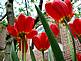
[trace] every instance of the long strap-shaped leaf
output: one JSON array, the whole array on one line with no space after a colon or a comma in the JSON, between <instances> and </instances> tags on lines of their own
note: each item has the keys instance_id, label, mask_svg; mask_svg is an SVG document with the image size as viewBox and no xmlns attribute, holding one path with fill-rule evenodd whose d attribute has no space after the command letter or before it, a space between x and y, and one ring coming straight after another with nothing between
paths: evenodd
<instances>
[{"instance_id":1,"label":"long strap-shaped leaf","mask_svg":"<svg viewBox=\"0 0 81 61\"><path fill-rule=\"evenodd\" d=\"M18 56L16 52L17 51L12 51L11 53L12 61L19 61Z\"/></svg>"},{"instance_id":2,"label":"long strap-shaped leaf","mask_svg":"<svg viewBox=\"0 0 81 61\"><path fill-rule=\"evenodd\" d=\"M34 52L33 52L31 47L30 46L30 51L31 59L32 61L36 61L34 54Z\"/></svg>"},{"instance_id":3,"label":"long strap-shaped leaf","mask_svg":"<svg viewBox=\"0 0 81 61\"><path fill-rule=\"evenodd\" d=\"M47 23L45 18L44 17L44 16L41 11L40 11L36 5L35 6L35 7L40 18L44 28L47 35L48 36L51 47L56 60L57 61L65 61L63 56L62 51L61 51L57 41L54 36L52 32L49 27L48 23Z\"/></svg>"},{"instance_id":4,"label":"long strap-shaped leaf","mask_svg":"<svg viewBox=\"0 0 81 61\"><path fill-rule=\"evenodd\" d=\"M73 48L74 52L74 54L73 58L74 56L73 60L76 61L77 61L76 54L76 49L75 44L75 40L71 32L69 25L68 25L66 20L64 18L64 22L69 31L72 38L73 44L74 50Z\"/></svg>"},{"instance_id":5,"label":"long strap-shaped leaf","mask_svg":"<svg viewBox=\"0 0 81 61\"><path fill-rule=\"evenodd\" d=\"M72 60L73 61L75 61L74 55L75 56L74 54L74 50L72 42L70 37L70 35L71 37L70 32L68 32L68 28L66 28L66 30L68 33L67 34L67 43L70 48L70 53Z\"/></svg>"}]
</instances>

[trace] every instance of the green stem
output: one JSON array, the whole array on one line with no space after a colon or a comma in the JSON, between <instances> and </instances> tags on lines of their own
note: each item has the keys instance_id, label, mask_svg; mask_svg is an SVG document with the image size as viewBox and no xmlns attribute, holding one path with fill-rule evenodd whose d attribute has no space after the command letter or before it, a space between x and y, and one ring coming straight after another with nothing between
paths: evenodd
<instances>
[{"instance_id":1,"label":"green stem","mask_svg":"<svg viewBox=\"0 0 81 61\"><path fill-rule=\"evenodd\" d=\"M21 61L23 61L22 58L23 57L22 52L22 39L21 42Z\"/></svg>"},{"instance_id":2,"label":"green stem","mask_svg":"<svg viewBox=\"0 0 81 61\"><path fill-rule=\"evenodd\" d=\"M76 56L76 50L75 45L75 41L70 29L69 25L68 25L66 20L64 20L66 26L69 30L70 34L72 38L74 51L74 61L77 61Z\"/></svg>"},{"instance_id":3,"label":"green stem","mask_svg":"<svg viewBox=\"0 0 81 61\"><path fill-rule=\"evenodd\" d=\"M77 37L80 43L81 43L81 38L79 36L78 38L78 34Z\"/></svg>"},{"instance_id":4,"label":"green stem","mask_svg":"<svg viewBox=\"0 0 81 61\"><path fill-rule=\"evenodd\" d=\"M36 61L34 53L31 47L30 46L30 51L31 61Z\"/></svg>"},{"instance_id":5,"label":"green stem","mask_svg":"<svg viewBox=\"0 0 81 61\"><path fill-rule=\"evenodd\" d=\"M43 61L44 61L44 51L42 50Z\"/></svg>"},{"instance_id":6,"label":"green stem","mask_svg":"<svg viewBox=\"0 0 81 61\"><path fill-rule=\"evenodd\" d=\"M24 61L26 61L26 40L24 40Z\"/></svg>"}]
</instances>

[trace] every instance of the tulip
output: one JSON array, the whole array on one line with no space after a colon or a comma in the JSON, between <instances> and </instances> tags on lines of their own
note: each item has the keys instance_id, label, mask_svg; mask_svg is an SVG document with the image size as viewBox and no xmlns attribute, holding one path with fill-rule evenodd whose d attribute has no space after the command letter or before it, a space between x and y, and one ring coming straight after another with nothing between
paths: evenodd
<instances>
[{"instance_id":1,"label":"tulip","mask_svg":"<svg viewBox=\"0 0 81 61\"><path fill-rule=\"evenodd\" d=\"M43 61L44 61L44 51L48 49L50 45L48 38L45 32L43 32L39 35L35 35L32 40L34 44L39 51L42 51L43 59ZM56 37L58 36L59 32L58 26L56 24L52 24L51 23L50 28L53 32Z\"/></svg>"},{"instance_id":2,"label":"tulip","mask_svg":"<svg viewBox=\"0 0 81 61\"><path fill-rule=\"evenodd\" d=\"M77 57L77 61L81 61L81 53L78 52L76 55Z\"/></svg>"},{"instance_id":3,"label":"tulip","mask_svg":"<svg viewBox=\"0 0 81 61\"><path fill-rule=\"evenodd\" d=\"M10 35L17 37L17 35L18 33L14 27L15 26L11 26L10 23L7 27L7 31L8 31Z\"/></svg>"},{"instance_id":4,"label":"tulip","mask_svg":"<svg viewBox=\"0 0 81 61\"><path fill-rule=\"evenodd\" d=\"M77 38L75 32L74 28L73 23L69 23L70 30L75 39Z\"/></svg>"},{"instance_id":5,"label":"tulip","mask_svg":"<svg viewBox=\"0 0 81 61\"><path fill-rule=\"evenodd\" d=\"M17 37L21 37L21 34L25 34L27 37L28 38L30 39L31 38L38 33L37 32L37 31L33 29L32 29L34 25L34 21L36 21L31 17L30 16L26 17L25 15L21 14L18 16L18 19L15 19L15 21L14 26L8 25L7 27L7 31L13 36Z\"/></svg>"},{"instance_id":6,"label":"tulip","mask_svg":"<svg viewBox=\"0 0 81 61\"><path fill-rule=\"evenodd\" d=\"M55 36L58 37L59 33L59 30L57 24L50 24L50 28Z\"/></svg>"},{"instance_id":7,"label":"tulip","mask_svg":"<svg viewBox=\"0 0 81 61\"><path fill-rule=\"evenodd\" d=\"M42 52L43 60L44 61L44 51L48 49L50 45L48 38L45 32L43 32L39 35L34 36L32 40L37 49Z\"/></svg>"},{"instance_id":8,"label":"tulip","mask_svg":"<svg viewBox=\"0 0 81 61\"><path fill-rule=\"evenodd\" d=\"M77 18L76 18L73 23L74 28L76 35L78 35L79 38L81 35L81 27L80 29L81 25L81 19Z\"/></svg>"},{"instance_id":9,"label":"tulip","mask_svg":"<svg viewBox=\"0 0 81 61\"><path fill-rule=\"evenodd\" d=\"M52 2L47 2L45 5L46 12L54 19L58 22L63 22L64 19L66 19L68 23L69 20L70 22L70 20L73 15L72 5L70 1L65 0L65 1L56 0Z\"/></svg>"},{"instance_id":10,"label":"tulip","mask_svg":"<svg viewBox=\"0 0 81 61\"><path fill-rule=\"evenodd\" d=\"M37 33L37 32L34 28L33 30L34 22L35 20L31 17L30 16L26 16L22 14L20 14L16 20L15 18L15 21L14 26L9 25L7 26L7 30L9 33L11 35L17 38L20 38L21 40L19 44L20 45L21 43L21 50L23 54L22 57L25 59L23 60L26 61L26 52L28 47L27 42L26 40L29 39L33 38L33 35L34 37ZM23 52L24 52L25 53L23 53ZM24 57L23 56L24 54Z\"/></svg>"},{"instance_id":11,"label":"tulip","mask_svg":"<svg viewBox=\"0 0 81 61\"><path fill-rule=\"evenodd\" d=\"M32 38L34 39L32 39L34 44L39 51L44 51L48 49L50 45L48 38L45 32L42 32L39 36L37 35Z\"/></svg>"}]
</instances>

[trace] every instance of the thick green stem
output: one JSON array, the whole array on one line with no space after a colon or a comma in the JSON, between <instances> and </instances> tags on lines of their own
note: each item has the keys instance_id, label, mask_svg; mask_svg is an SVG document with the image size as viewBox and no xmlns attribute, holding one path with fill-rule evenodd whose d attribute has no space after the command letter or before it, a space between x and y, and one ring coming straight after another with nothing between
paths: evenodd
<instances>
[{"instance_id":1,"label":"thick green stem","mask_svg":"<svg viewBox=\"0 0 81 61\"><path fill-rule=\"evenodd\" d=\"M74 61L77 61L76 56L76 52L75 41L70 29L69 25L68 25L66 20L64 20L66 26L69 30L70 34L72 38L74 50Z\"/></svg>"},{"instance_id":2,"label":"thick green stem","mask_svg":"<svg viewBox=\"0 0 81 61\"><path fill-rule=\"evenodd\" d=\"M44 51L42 49L42 55L43 61L44 61Z\"/></svg>"},{"instance_id":3,"label":"thick green stem","mask_svg":"<svg viewBox=\"0 0 81 61\"><path fill-rule=\"evenodd\" d=\"M26 61L26 40L24 40L24 61Z\"/></svg>"}]
</instances>

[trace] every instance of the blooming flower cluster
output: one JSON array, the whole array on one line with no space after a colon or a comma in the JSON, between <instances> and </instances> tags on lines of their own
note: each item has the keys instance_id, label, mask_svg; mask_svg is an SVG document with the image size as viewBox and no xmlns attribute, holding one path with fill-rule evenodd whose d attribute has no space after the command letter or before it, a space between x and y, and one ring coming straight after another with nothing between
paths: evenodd
<instances>
[{"instance_id":1,"label":"blooming flower cluster","mask_svg":"<svg viewBox=\"0 0 81 61\"><path fill-rule=\"evenodd\" d=\"M35 29L33 29L35 19L33 19L33 18L29 16L25 16L24 14L20 14L16 20L15 18L15 21L14 26L12 26L9 24L8 23L7 29L9 33L10 34L15 37L16 37L18 42L20 43L18 44L22 44L19 42L22 40L23 42L23 39L31 39L35 34L36 36L37 32ZM20 40L19 41L19 39L20 39ZM23 47L23 44L22 45ZM26 43L26 45L27 45L27 44Z\"/></svg>"},{"instance_id":2,"label":"blooming flower cluster","mask_svg":"<svg viewBox=\"0 0 81 61\"><path fill-rule=\"evenodd\" d=\"M12 26L9 24L8 23L7 30L9 33L11 35L16 38L18 43L19 43L19 49L23 51L22 52L28 51L27 50L28 48L27 39L32 39L33 42L36 47L39 51L43 51L43 52L49 48L52 43L53 42L48 42L51 40L53 41L55 39L51 39L49 40L47 35L48 35L48 33L46 34L47 33L43 32L39 34L38 33L34 28L33 30L35 19L33 19L33 18L29 16L25 16L24 14L21 14L17 17L19 18L16 18L13 26ZM52 24L51 23L48 27L50 28L48 28L50 32L49 33L53 33L55 37L53 38L58 37L60 31L59 30L58 25L56 25L59 23L65 23L69 30L70 27L70 30L74 37L76 38L78 37L76 36L81 37L81 27L80 29L81 23L81 19L77 18L74 18L76 19L72 22L74 23L69 23L69 28L67 22L69 22L73 16L74 15L71 1L69 0L65 0L63 1L59 0L55 0L52 2L47 2L45 5L45 9L47 14L53 18L55 20L57 24ZM81 61L81 54L77 53L77 57L78 61ZM55 41L55 43L57 43L55 47L57 46L59 51L60 51L60 49L56 40ZM55 46L52 46L52 50L53 48ZM47 30L46 28L45 32ZM24 43L25 41L26 43L26 44ZM24 47L25 45L26 49ZM57 54L59 53L55 54L58 56ZM52 34L50 35L53 36ZM22 50L23 49L25 50Z\"/></svg>"}]
</instances>

